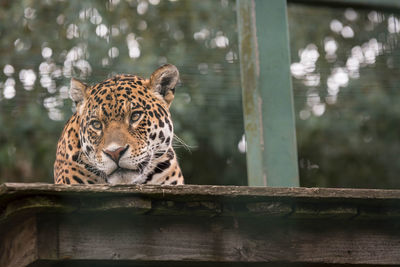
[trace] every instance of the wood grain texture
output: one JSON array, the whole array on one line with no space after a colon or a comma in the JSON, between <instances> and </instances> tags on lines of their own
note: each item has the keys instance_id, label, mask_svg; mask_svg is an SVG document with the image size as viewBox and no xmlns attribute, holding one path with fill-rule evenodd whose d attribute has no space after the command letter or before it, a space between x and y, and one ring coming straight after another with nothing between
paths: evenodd
<instances>
[{"instance_id":1,"label":"wood grain texture","mask_svg":"<svg viewBox=\"0 0 400 267\"><path fill-rule=\"evenodd\" d=\"M59 225L59 257L68 259L91 260L131 260L137 262L145 261L178 262L182 261L201 262L241 262L245 263L270 262L306 263L363 264L384 264L391 265L400 263L400 230L398 225L388 222L382 222L373 224L352 222L344 223L336 221L289 221L260 219L256 220L241 218L215 217L171 217L159 216L117 217L100 216L96 218L88 216L76 218L64 218Z\"/></svg>"},{"instance_id":2,"label":"wood grain texture","mask_svg":"<svg viewBox=\"0 0 400 267\"><path fill-rule=\"evenodd\" d=\"M259 266L329 266L333 265L380 266L400 265L400 192L396 190L368 190L301 188L259 188L228 186L108 186L104 185L88 186L73 186L41 184L5 184L0 186L0 266L129 266L133 265L148 266Z\"/></svg>"},{"instance_id":3,"label":"wood grain texture","mask_svg":"<svg viewBox=\"0 0 400 267\"><path fill-rule=\"evenodd\" d=\"M40 183L5 183L0 186L0 200L11 195L27 195L31 193L38 194L42 193L45 194L66 193L71 194L78 193L81 195L86 193L94 195L95 194L102 196L109 194L131 194L148 195L153 197L178 196L182 196L189 198L192 196L199 198L204 195L208 198L213 196L234 198L241 197L248 197L252 198L263 197L279 197L302 198L341 199L382 199L387 200L392 199L396 200L400 199L400 190L364 189L330 188L308 188L300 187L286 188L258 187L236 186L216 186L192 185L170 186L148 185L117 185L113 186L107 185L92 185L88 186L82 185L59 185Z\"/></svg>"},{"instance_id":4,"label":"wood grain texture","mask_svg":"<svg viewBox=\"0 0 400 267\"><path fill-rule=\"evenodd\" d=\"M243 0L237 0L237 18L239 42L239 50L241 75L242 99L247 152L246 154L247 162L248 184L252 186L266 186L280 187L299 186L299 180L293 95L291 80L289 41L287 14L287 1Z\"/></svg>"},{"instance_id":5,"label":"wood grain texture","mask_svg":"<svg viewBox=\"0 0 400 267\"><path fill-rule=\"evenodd\" d=\"M4 227L4 226L0 228L0 266L14 267L18 267L25 266L37 260L37 239L36 216L31 216L33 217L21 219L21 221L17 222L14 221L12 225L8 225L8 227Z\"/></svg>"}]
</instances>

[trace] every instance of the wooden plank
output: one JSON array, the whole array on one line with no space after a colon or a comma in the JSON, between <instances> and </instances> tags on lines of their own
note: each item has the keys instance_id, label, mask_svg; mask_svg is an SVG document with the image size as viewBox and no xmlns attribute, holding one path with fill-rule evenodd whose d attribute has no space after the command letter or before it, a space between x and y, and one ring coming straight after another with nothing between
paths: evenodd
<instances>
[{"instance_id":1,"label":"wooden plank","mask_svg":"<svg viewBox=\"0 0 400 267\"><path fill-rule=\"evenodd\" d=\"M342 201L347 199L360 201L364 200L381 201L379 200L396 201L400 201L400 190L370 189L328 188L307 188L303 187L295 188L248 187L246 186L229 186L195 185L170 186L150 185L89 185L59 185L40 183L6 183L0 185L0 205L10 202L13 199L20 199L24 196L43 196L47 195L56 196L65 196L76 197L88 196L102 199L106 196L144 196L152 198L167 199L198 200L203 200L222 199L226 198L240 201L253 200L260 200L267 198L282 199L280 198L301 199L319 202L323 200L335 200Z\"/></svg>"},{"instance_id":2,"label":"wooden plank","mask_svg":"<svg viewBox=\"0 0 400 267\"><path fill-rule=\"evenodd\" d=\"M378 190L286 188L218 186L143 186L139 185L119 186L96 185L92 186L78 186L38 184L5 184L0 186L0 266L129 266L133 265L154 266L164 265L168 266L267 266L332 265L346 264L372 266L400 265L400 190Z\"/></svg>"},{"instance_id":3,"label":"wooden plank","mask_svg":"<svg viewBox=\"0 0 400 267\"><path fill-rule=\"evenodd\" d=\"M59 257L72 260L111 260L116 262L130 260L134 262L179 262L183 261L192 262L213 262L216 266L218 262L271 263L275 262L319 264L325 263L340 264L381 264L385 265L400 264L400 230L398 225L390 222L378 223L360 223L356 221L349 221L345 223L333 220L317 221L299 221L293 222L263 219L254 220L239 218L205 217L199 218L189 217L147 216L143 215L134 217L133 216L99 216L67 217L60 221L59 230Z\"/></svg>"},{"instance_id":4,"label":"wooden plank","mask_svg":"<svg viewBox=\"0 0 400 267\"><path fill-rule=\"evenodd\" d=\"M37 224L36 228L37 234L36 238L37 242L36 243L37 247L36 251L37 255L37 260L43 259L50 260L59 260L59 225L58 220L61 220L54 213L46 213L39 216L35 216L37 219ZM43 263L41 266L45 266Z\"/></svg>"},{"instance_id":5,"label":"wooden plank","mask_svg":"<svg viewBox=\"0 0 400 267\"><path fill-rule=\"evenodd\" d=\"M23 220L16 220L8 224L7 228L4 224L0 229L0 266L5 267L18 267L25 266L37 260L37 237L36 218L37 217L33 216Z\"/></svg>"},{"instance_id":6,"label":"wooden plank","mask_svg":"<svg viewBox=\"0 0 400 267\"><path fill-rule=\"evenodd\" d=\"M290 68L289 44L286 1L238 0L237 2L242 86L243 98L243 107L247 145L247 157L248 179L250 186L279 186L284 187L299 186L294 113Z\"/></svg>"},{"instance_id":7,"label":"wooden plank","mask_svg":"<svg viewBox=\"0 0 400 267\"><path fill-rule=\"evenodd\" d=\"M400 218L400 190L351 189L285 188L218 186L195 186L191 185L179 186L143 186L137 185L117 186L95 185L90 187L79 185L75 186L39 184L4 184L0 196L0 223L22 214L29 214L41 212L68 214L76 212L85 214L99 212L117 212L132 215L142 214L165 215L254 217L265 216L274 217L303 218L313 219L330 218L339 218L394 219Z\"/></svg>"},{"instance_id":8,"label":"wooden plank","mask_svg":"<svg viewBox=\"0 0 400 267\"><path fill-rule=\"evenodd\" d=\"M184 266L191 266L195 263L209 262L209 265L218 266L222 263L245 263L249 266L262 262L272 264L286 261L285 267L294 264L355 264L377 266L400 264L400 231L398 223L388 221L380 222L321 220L316 222L303 220L295 221L262 219L254 220L235 218L204 218L136 215L112 214L96 216L75 214L71 216L58 217L54 216L39 220L38 232L34 231L36 223L35 218L25 220L24 224L30 227L17 228L11 238L7 252L9 262L1 258L2 266L26 266L30 261L42 263L36 266L77 266L77 262L85 261L87 265L105 260L109 262L109 266L124 266L128 263L140 262L156 263L180 263ZM36 244L40 244L40 257L36 257ZM50 231L45 230L50 225Z\"/></svg>"}]
</instances>

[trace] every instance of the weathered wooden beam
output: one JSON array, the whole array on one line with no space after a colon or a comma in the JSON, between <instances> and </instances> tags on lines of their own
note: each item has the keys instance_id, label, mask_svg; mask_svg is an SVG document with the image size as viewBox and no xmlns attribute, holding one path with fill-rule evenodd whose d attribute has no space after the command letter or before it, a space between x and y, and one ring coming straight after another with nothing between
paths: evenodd
<instances>
[{"instance_id":1,"label":"weathered wooden beam","mask_svg":"<svg viewBox=\"0 0 400 267\"><path fill-rule=\"evenodd\" d=\"M318 201L321 199L332 200L339 200L348 199L357 201L370 200L375 200L398 201L400 198L400 190L362 189L340 188L310 188L300 187L288 188L284 187L280 188L260 187L234 186L193 185L175 186L141 185L104 185L100 184L87 186L83 185L58 185L43 183L6 183L0 185L0 204L5 201L16 198L20 199L26 196L64 196L81 197L88 196L92 197L121 196L144 196L154 198L169 198L185 200L200 199L227 198L243 200L251 199L255 200L267 198L286 198L303 200ZM49 202L49 205L53 206L55 205Z\"/></svg>"},{"instance_id":2,"label":"weathered wooden beam","mask_svg":"<svg viewBox=\"0 0 400 267\"><path fill-rule=\"evenodd\" d=\"M14 267L27 266L37 261L37 237L38 235L35 215L31 217L22 217L22 219L14 221L11 223L1 224L0 231L0 266L9 267Z\"/></svg>"},{"instance_id":3,"label":"weathered wooden beam","mask_svg":"<svg viewBox=\"0 0 400 267\"><path fill-rule=\"evenodd\" d=\"M387 266L400 265L400 190L380 190L243 187L231 186L108 186L104 185L78 186L39 184L5 184L0 186L0 266L129 266L133 264L141 266L225 266L297 266L302 264L325 265L354 265Z\"/></svg>"},{"instance_id":4,"label":"weathered wooden beam","mask_svg":"<svg viewBox=\"0 0 400 267\"><path fill-rule=\"evenodd\" d=\"M17 239L22 243L18 246L14 246L12 254L17 261L9 265L5 262L5 266L24 266L33 258L33 263L41 267L41 263L49 262L54 266L76 266L77 262L86 261L87 264L95 264L106 260L112 266L145 262L156 264L165 263L190 266L194 264L219 266L220 263L240 263L248 265L281 263L285 262L287 267L293 264L332 264L397 265L399 261L399 226L391 222L366 222L327 220L310 222L305 220L293 221L272 220L217 217L213 218L205 217L196 218L190 217L141 216L137 217L111 214L107 216L64 216L60 217L50 216L28 219L37 223L25 229L28 230L38 228L39 232L18 231Z\"/></svg>"},{"instance_id":5,"label":"weathered wooden beam","mask_svg":"<svg viewBox=\"0 0 400 267\"><path fill-rule=\"evenodd\" d=\"M389 222L380 222L373 225L369 224L350 221L314 221L314 223L299 221L270 220L265 218L252 219L246 218L212 217L198 217L142 216L132 217L128 215L98 216L65 217L57 222L58 235L53 238L58 238L58 257L63 258L85 260L109 260L154 261L177 262L181 261L204 262L240 262L244 263L269 262L307 263L376 264L398 264L400 260L400 244L399 227Z\"/></svg>"},{"instance_id":6,"label":"weathered wooden beam","mask_svg":"<svg viewBox=\"0 0 400 267\"><path fill-rule=\"evenodd\" d=\"M290 66L289 43L286 0L267 1L263 0L237 0L241 75L245 132L247 143L247 157L248 185L253 186L267 186L284 187L299 186L299 181L297 157L297 149Z\"/></svg>"}]
</instances>

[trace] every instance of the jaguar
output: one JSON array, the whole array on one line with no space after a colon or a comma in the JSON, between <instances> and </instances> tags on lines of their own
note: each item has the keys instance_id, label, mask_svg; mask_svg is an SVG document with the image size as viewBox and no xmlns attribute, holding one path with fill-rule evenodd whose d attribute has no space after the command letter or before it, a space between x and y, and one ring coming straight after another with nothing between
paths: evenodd
<instances>
[{"instance_id":1,"label":"jaguar","mask_svg":"<svg viewBox=\"0 0 400 267\"><path fill-rule=\"evenodd\" d=\"M154 71L148 80L135 75L125 74L117 75L91 86L75 78L71 78L69 96L75 103L76 111L67 122L63 130L57 145L56 159L54 165L54 183L59 184L148 184L177 185L184 184L184 179L172 144L174 136L174 129L169 109L174 97L176 84L179 80L179 71L174 65L165 64Z\"/></svg>"}]
</instances>

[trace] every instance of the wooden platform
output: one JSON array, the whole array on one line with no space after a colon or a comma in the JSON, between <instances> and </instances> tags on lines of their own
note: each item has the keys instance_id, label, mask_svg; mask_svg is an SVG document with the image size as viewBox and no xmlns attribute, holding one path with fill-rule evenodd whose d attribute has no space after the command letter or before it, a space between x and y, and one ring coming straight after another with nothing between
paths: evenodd
<instances>
[{"instance_id":1,"label":"wooden platform","mask_svg":"<svg viewBox=\"0 0 400 267\"><path fill-rule=\"evenodd\" d=\"M0 266L188 266L327 266L338 265L383 266L400 265L400 190L375 190L243 187L227 186L105 186L101 185L75 186L40 184L2 184L0 190Z\"/></svg>"}]
</instances>

